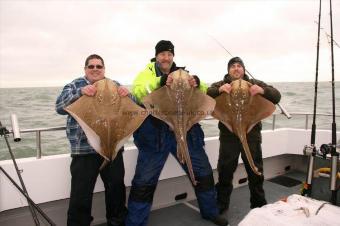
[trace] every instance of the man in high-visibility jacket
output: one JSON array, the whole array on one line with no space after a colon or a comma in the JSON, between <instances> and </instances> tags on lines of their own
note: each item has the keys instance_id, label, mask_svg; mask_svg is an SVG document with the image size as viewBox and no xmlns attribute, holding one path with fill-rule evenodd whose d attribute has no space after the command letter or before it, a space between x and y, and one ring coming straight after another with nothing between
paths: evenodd
<instances>
[{"instance_id":1,"label":"man in high-visibility jacket","mask_svg":"<svg viewBox=\"0 0 340 226\"><path fill-rule=\"evenodd\" d=\"M152 204L154 194L161 171L170 153L177 159L176 150L177 143L173 132L166 123L150 115L134 134L134 141L139 151L136 169L131 188L128 204L128 215L126 221L126 226L146 226ZM213 222L218 225L228 225L227 221L219 216L219 212L217 206L213 175L211 167L204 149L204 134L199 124L195 124L187 133L188 147L197 184L194 188L202 217ZM143 71L138 74L133 84L133 89L132 93L136 97L138 102L142 105L141 101L148 93L165 85L170 85L173 79L170 73L179 69L173 61L174 55L174 46L170 41L160 40L155 47L155 56ZM197 76L190 76L189 83L191 86L199 88L202 92L206 92L207 86L201 82ZM186 166L182 165L183 169L188 173Z\"/></svg>"}]
</instances>

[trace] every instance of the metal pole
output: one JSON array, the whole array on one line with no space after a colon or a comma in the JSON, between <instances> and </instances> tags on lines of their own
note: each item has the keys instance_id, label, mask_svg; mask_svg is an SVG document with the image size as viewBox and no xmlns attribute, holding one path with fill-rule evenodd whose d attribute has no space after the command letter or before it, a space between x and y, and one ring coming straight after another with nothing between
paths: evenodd
<instances>
[{"instance_id":1,"label":"metal pole","mask_svg":"<svg viewBox=\"0 0 340 226\"><path fill-rule=\"evenodd\" d=\"M37 156L35 157L38 159L40 159L42 154L41 147L41 131L39 130L37 131L36 132L36 152Z\"/></svg>"}]
</instances>

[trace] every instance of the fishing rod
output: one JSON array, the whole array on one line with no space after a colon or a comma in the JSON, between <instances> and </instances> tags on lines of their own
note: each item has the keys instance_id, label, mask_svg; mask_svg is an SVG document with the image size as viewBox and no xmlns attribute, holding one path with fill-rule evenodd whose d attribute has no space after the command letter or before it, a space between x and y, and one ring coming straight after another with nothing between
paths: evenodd
<instances>
[{"instance_id":1,"label":"fishing rod","mask_svg":"<svg viewBox=\"0 0 340 226\"><path fill-rule=\"evenodd\" d=\"M0 136L4 136L12 161L19 179L20 183L21 184L24 196L28 196L27 190L24 183L23 179L22 179L20 171L18 167L9 143L7 138L8 136L9 131L4 127L3 128L2 124L0 120ZM40 223L35 211L28 199L27 200L31 214L35 223L35 225L40 225Z\"/></svg>"},{"instance_id":2,"label":"fishing rod","mask_svg":"<svg viewBox=\"0 0 340 226\"><path fill-rule=\"evenodd\" d=\"M332 79L332 114L333 118L332 125L332 135L331 156L331 176L330 189L332 193L331 196L331 200L330 200L332 204L336 205L337 197L337 164L339 156L339 153L336 152L336 141L337 143L336 135L336 131L335 110L335 95L334 74L334 64L333 43L333 33L332 12L332 1L330 0L330 17L331 37L331 59Z\"/></svg>"},{"instance_id":3,"label":"fishing rod","mask_svg":"<svg viewBox=\"0 0 340 226\"><path fill-rule=\"evenodd\" d=\"M280 109L283 115L284 114L289 120L291 117L291 116L287 110L279 103L277 105ZM234 57L218 40L211 35L208 35L221 47L232 57ZM254 76L246 69L245 68L245 72L251 77L255 80L256 80Z\"/></svg>"},{"instance_id":4,"label":"fishing rod","mask_svg":"<svg viewBox=\"0 0 340 226\"><path fill-rule=\"evenodd\" d=\"M318 69L319 63L320 33L321 11L321 0L320 0L319 5L318 27L317 49L316 67L315 82L314 102L313 113L313 119L311 133L311 139L310 146L305 145L304 150L304 152L309 155L308 167L307 172L306 182L304 182L303 187L301 191L301 195L311 197L312 185L313 176L314 162L317 152L315 145L316 125L316 110L317 104L318 82Z\"/></svg>"},{"instance_id":5,"label":"fishing rod","mask_svg":"<svg viewBox=\"0 0 340 226\"><path fill-rule=\"evenodd\" d=\"M56 225L41 209L38 205L34 203L34 202L27 194L11 177L3 168L3 167L0 166L0 172L1 170L4 174L12 183L25 197L30 205L31 205L35 208L36 208L38 212L42 215L51 226L55 226ZM40 224L35 224L38 225Z\"/></svg>"}]
</instances>

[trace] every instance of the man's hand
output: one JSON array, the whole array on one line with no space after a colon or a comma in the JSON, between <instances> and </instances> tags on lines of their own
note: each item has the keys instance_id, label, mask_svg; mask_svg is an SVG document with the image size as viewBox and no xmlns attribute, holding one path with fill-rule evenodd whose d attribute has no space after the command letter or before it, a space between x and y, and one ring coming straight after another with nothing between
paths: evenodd
<instances>
[{"instance_id":1,"label":"man's hand","mask_svg":"<svg viewBox=\"0 0 340 226\"><path fill-rule=\"evenodd\" d=\"M190 75L188 81L190 86L193 87L197 87L197 83L195 78L194 77Z\"/></svg>"},{"instance_id":2,"label":"man's hand","mask_svg":"<svg viewBox=\"0 0 340 226\"><path fill-rule=\"evenodd\" d=\"M93 85L88 85L86 86L81 88L81 91L82 95L90 96L90 97L95 95L97 91L96 87Z\"/></svg>"},{"instance_id":3,"label":"man's hand","mask_svg":"<svg viewBox=\"0 0 340 226\"><path fill-rule=\"evenodd\" d=\"M118 93L121 97L125 97L126 96L130 93L128 89L126 87L120 86L118 88Z\"/></svg>"},{"instance_id":4,"label":"man's hand","mask_svg":"<svg viewBox=\"0 0 340 226\"><path fill-rule=\"evenodd\" d=\"M232 88L230 84L227 83L223 85L219 88L219 93L225 92L229 94L230 93Z\"/></svg>"},{"instance_id":5,"label":"man's hand","mask_svg":"<svg viewBox=\"0 0 340 226\"><path fill-rule=\"evenodd\" d=\"M173 80L173 79L172 75L168 75L167 78L166 85L169 86L172 84Z\"/></svg>"},{"instance_id":6,"label":"man's hand","mask_svg":"<svg viewBox=\"0 0 340 226\"><path fill-rule=\"evenodd\" d=\"M264 89L261 87L257 85L252 85L249 90L249 91L252 97L253 96L257 94L264 94Z\"/></svg>"}]
</instances>

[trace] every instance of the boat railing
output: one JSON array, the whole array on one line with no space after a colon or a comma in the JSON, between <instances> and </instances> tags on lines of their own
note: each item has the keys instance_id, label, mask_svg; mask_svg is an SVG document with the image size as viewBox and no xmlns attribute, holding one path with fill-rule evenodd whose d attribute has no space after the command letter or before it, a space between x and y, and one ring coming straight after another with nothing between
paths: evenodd
<instances>
[{"instance_id":1,"label":"boat railing","mask_svg":"<svg viewBox=\"0 0 340 226\"><path fill-rule=\"evenodd\" d=\"M48 127L44 128L24 129L20 129L20 133L35 133L36 147L36 159L40 159L42 155L42 148L41 144L42 138L41 133L43 132L56 131L60 130L64 130L67 128L64 126L60 126L58 127ZM294 113L289 112L292 117L297 116L304 116L305 118L305 124L304 129L308 131L308 126L311 116L313 116L313 113L303 112L292 112ZM283 115L283 113L275 113L271 116L272 118L272 123L271 121L272 126L272 130L276 130L276 123L277 117ZM325 116L329 117L333 115L332 114L322 113L318 113L317 116ZM203 120L216 120L216 119L210 116ZM13 131L9 129L9 133L13 133ZM336 116L336 117L340 117L340 116Z\"/></svg>"}]
</instances>

